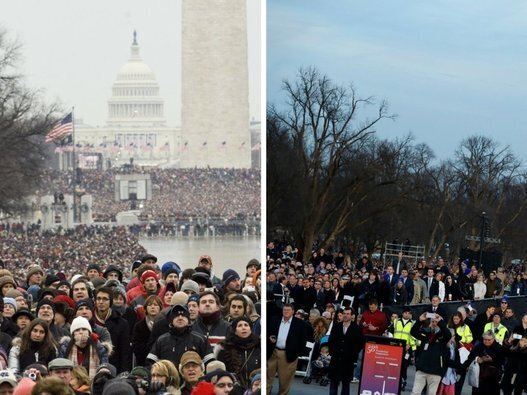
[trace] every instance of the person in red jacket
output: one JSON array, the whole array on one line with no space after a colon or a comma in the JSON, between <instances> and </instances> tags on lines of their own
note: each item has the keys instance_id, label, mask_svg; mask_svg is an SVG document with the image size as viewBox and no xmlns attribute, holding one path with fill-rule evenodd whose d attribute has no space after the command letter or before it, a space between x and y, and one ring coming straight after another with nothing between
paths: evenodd
<instances>
[{"instance_id":1,"label":"person in red jacket","mask_svg":"<svg viewBox=\"0 0 527 395\"><path fill-rule=\"evenodd\" d=\"M382 336L389 326L386 315L378 309L378 303L376 299L371 299L368 305L370 309L363 313L359 325L362 330L363 338L369 335ZM353 383L359 382L358 376L360 375L362 362L363 346L359 353L356 367L354 371Z\"/></svg>"}]
</instances>

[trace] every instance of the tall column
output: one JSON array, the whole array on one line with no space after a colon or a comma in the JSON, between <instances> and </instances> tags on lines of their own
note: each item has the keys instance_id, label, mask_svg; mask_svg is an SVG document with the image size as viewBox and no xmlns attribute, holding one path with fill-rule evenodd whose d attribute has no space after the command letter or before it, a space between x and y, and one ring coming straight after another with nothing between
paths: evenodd
<instances>
[{"instance_id":1,"label":"tall column","mask_svg":"<svg viewBox=\"0 0 527 395\"><path fill-rule=\"evenodd\" d=\"M251 168L249 121L247 34L246 0L183 0L182 5L183 32L182 37L182 144L187 143L186 149L182 151L181 160L182 167L220 167Z\"/></svg>"}]
</instances>

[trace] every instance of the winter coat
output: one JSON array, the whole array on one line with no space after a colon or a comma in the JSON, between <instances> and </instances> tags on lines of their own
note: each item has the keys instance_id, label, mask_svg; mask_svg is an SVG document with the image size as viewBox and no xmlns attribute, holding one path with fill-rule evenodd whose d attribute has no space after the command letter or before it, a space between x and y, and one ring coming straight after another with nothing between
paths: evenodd
<instances>
[{"instance_id":1,"label":"winter coat","mask_svg":"<svg viewBox=\"0 0 527 395\"><path fill-rule=\"evenodd\" d=\"M118 313L112 310L110 317L107 318L104 324L106 328L109 332L111 337L111 341L113 345L113 352L109 359L109 362L116 367L118 373L131 370L132 362L132 356L128 322Z\"/></svg>"},{"instance_id":2,"label":"winter coat","mask_svg":"<svg viewBox=\"0 0 527 395\"><path fill-rule=\"evenodd\" d=\"M146 365L149 366L158 361L163 359L167 359L173 362L175 366L179 366L181 356L187 351L194 351L198 353L205 364L213 358L212 348L205 338L200 334L192 330L188 327L181 333L177 333L175 328L171 328L169 332L158 338L147 356Z\"/></svg>"},{"instance_id":3,"label":"winter coat","mask_svg":"<svg viewBox=\"0 0 527 395\"><path fill-rule=\"evenodd\" d=\"M449 358L449 353L446 345L452 336L444 321L440 320L438 324L439 330L434 333L430 330L430 327L423 327L421 320L415 323L410 332L413 337L421 342L418 347L416 353L416 363L415 361L416 370L427 374L436 375L443 377L446 371Z\"/></svg>"},{"instance_id":4,"label":"winter coat","mask_svg":"<svg viewBox=\"0 0 527 395\"><path fill-rule=\"evenodd\" d=\"M356 361L363 342L361 330L356 323L352 322L344 335L343 330L343 323L336 323L333 327L330 334L328 342L331 359L329 367L328 375L331 380L344 381L348 381L352 379L353 375L353 366Z\"/></svg>"},{"instance_id":5,"label":"winter coat","mask_svg":"<svg viewBox=\"0 0 527 395\"><path fill-rule=\"evenodd\" d=\"M212 346L221 342L225 339L226 335L231 331L231 325L220 316L220 318L211 325L210 328L203 322L203 317L199 316L196 320L192 325L192 330L204 336Z\"/></svg>"},{"instance_id":6,"label":"winter coat","mask_svg":"<svg viewBox=\"0 0 527 395\"><path fill-rule=\"evenodd\" d=\"M247 339L242 339L235 335L230 335L225 341L220 344L217 359L225 363L227 371L234 373L242 387L246 389L250 386L250 375L255 369L260 369L261 361L261 355L260 340L259 336L252 335Z\"/></svg>"}]
</instances>

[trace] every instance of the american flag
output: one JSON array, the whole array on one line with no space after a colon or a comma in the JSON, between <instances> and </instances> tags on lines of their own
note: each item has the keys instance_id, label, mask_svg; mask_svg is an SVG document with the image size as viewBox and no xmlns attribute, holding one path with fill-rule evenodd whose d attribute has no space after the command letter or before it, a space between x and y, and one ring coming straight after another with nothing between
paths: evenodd
<instances>
[{"instance_id":1,"label":"american flag","mask_svg":"<svg viewBox=\"0 0 527 395\"><path fill-rule=\"evenodd\" d=\"M52 130L46 135L45 143L59 140L73 133L73 115L74 114L70 113L63 118L63 119L56 123Z\"/></svg>"}]
</instances>

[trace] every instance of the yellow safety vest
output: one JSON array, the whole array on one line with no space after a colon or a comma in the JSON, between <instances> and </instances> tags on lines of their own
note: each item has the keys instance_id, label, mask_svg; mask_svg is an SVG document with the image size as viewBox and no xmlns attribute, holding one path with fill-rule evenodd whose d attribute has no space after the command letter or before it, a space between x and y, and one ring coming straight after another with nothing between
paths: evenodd
<instances>
[{"instance_id":1,"label":"yellow safety vest","mask_svg":"<svg viewBox=\"0 0 527 395\"><path fill-rule=\"evenodd\" d=\"M507 329L507 328L500 323L498 327L494 329L494 326L492 322L486 324L484 328L484 332L491 331L494 333L497 342L501 345L503 345L503 342L508 330Z\"/></svg>"},{"instance_id":2,"label":"yellow safety vest","mask_svg":"<svg viewBox=\"0 0 527 395\"><path fill-rule=\"evenodd\" d=\"M415 321L409 320L405 325L402 321L402 319L397 319L394 325L394 338L399 339L404 339L406 342L406 344L411 346L412 350L416 350L416 339L412 336L410 334L411 329Z\"/></svg>"},{"instance_id":3,"label":"yellow safety vest","mask_svg":"<svg viewBox=\"0 0 527 395\"><path fill-rule=\"evenodd\" d=\"M465 324L461 327L456 328L456 332L461 338L460 342L464 344L468 344L473 342L473 336L470 327Z\"/></svg>"}]
</instances>

